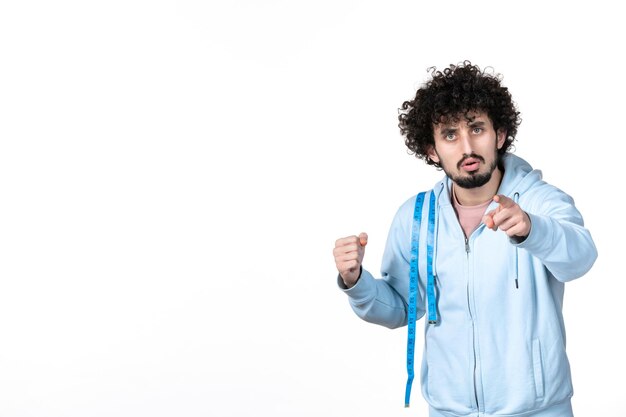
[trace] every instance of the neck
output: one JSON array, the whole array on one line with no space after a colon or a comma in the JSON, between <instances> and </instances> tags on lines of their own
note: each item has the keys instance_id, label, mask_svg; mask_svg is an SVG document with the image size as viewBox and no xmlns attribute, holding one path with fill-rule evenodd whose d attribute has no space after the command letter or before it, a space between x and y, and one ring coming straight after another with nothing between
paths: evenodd
<instances>
[{"instance_id":1,"label":"neck","mask_svg":"<svg viewBox=\"0 0 626 417\"><path fill-rule=\"evenodd\" d=\"M473 206L481 204L492 199L496 195L502 179L502 171L497 167L493 172L489 182L480 187L468 189L460 187L453 183L454 191L456 197L459 204L466 206Z\"/></svg>"}]
</instances>

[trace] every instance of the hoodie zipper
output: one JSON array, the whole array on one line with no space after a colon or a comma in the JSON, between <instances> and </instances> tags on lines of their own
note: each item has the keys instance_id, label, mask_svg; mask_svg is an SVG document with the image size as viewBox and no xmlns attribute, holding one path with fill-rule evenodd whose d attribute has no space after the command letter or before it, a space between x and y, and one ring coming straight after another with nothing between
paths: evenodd
<instances>
[{"instance_id":1,"label":"hoodie zipper","mask_svg":"<svg viewBox=\"0 0 626 417\"><path fill-rule=\"evenodd\" d=\"M477 363L475 343L475 328L474 319L471 306L470 287L469 273L468 274L467 291L467 300L468 310L472 326L472 338L473 366L473 384L474 398L478 412L480 412L480 409L478 397L476 375L477 369ZM469 241L469 237L465 237L465 246L467 266L469 272L470 251Z\"/></svg>"},{"instance_id":2,"label":"hoodie zipper","mask_svg":"<svg viewBox=\"0 0 626 417\"><path fill-rule=\"evenodd\" d=\"M518 279L519 275L518 258L518 248L516 245L515 250L515 266L514 270L515 284L516 289L519 289L519 284ZM515 192L513 195L513 199L515 203L515 204L519 204L519 196L520 196L519 192Z\"/></svg>"}]
</instances>

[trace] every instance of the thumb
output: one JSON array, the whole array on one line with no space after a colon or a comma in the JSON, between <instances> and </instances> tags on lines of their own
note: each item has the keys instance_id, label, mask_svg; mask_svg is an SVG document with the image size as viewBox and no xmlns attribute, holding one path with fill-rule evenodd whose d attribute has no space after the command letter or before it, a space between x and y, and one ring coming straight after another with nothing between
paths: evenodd
<instances>
[{"instance_id":1,"label":"thumb","mask_svg":"<svg viewBox=\"0 0 626 417\"><path fill-rule=\"evenodd\" d=\"M484 215L482 219L482 221L486 226L487 228L492 229L494 228L495 223L493 219L494 211L495 210L492 210Z\"/></svg>"},{"instance_id":2,"label":"thumb","mask_svg":"<svg viewBox=\"0 0 626 417\"><path fill-rule=\"evenodd\" d=\"M359 234L359 242L362 247L364 247L367 245L368 237L367 233L363 233L365 232Z\"/></svg>"}]
</instances>

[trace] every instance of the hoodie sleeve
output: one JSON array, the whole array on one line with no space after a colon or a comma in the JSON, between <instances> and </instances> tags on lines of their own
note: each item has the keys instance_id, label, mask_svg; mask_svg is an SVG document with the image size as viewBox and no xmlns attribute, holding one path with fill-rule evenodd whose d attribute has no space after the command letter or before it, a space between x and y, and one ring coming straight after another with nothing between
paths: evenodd
<instances>
[{"instance_id":1,"label":"hoodie sleeve","mask_svg":"<svg viewBox=\"0 0 626 417\"><path fill-rule=\"evenodd\" d=\"M570 196L553 186L543 183L537 193L527 200L529 207L527 211L524 207L524 195L520 200L520 206L525 209L531 221L531 230L527 238L516 246L524 249L543 262L554 277L561 282L565 282L581 277L591 268L597 257L597 250L589 232L584 226L583 219L580 213L576 208L573 200Z\"/></svg>"},{"instance_id":2,"label":"hoodie sleeve","mask_svg":"<svg viewBox=\"0 0 626 417\"><path fill-rule=\"evenodd\" d=\"M381 279L374 278L367 270L363 269L360 278L352 288L347 289L339 276L338 283L341 289L348 295L350 304L355 313L363 320L390 328L397 328L407 324L407 302L410 264L409 260L410 242L411 237L412 207L416 198L412 198L398 210L390 228L383 257L381 271L382 275ZM418 318L424 315L423 302L418 302Z\"/></svg>"}]
</instances>

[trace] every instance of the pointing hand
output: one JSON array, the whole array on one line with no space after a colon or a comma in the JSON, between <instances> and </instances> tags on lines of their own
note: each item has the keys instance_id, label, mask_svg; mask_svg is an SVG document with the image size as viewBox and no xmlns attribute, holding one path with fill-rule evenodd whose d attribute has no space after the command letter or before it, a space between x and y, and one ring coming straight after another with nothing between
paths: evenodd
<instances>
[{"instance_id":1,"label":"pointing hand","mask_svg":"<svg viewBox=\"0 0 626 417\"><path fill-rule=\"evenodd\" d=\"M531 222L527 213L523 211L519 205L513 200L503 195L495 195L492 200L500 205L497 208L485 214L482 220L487 227L495 231L499 228L503 231L510 237L515 237L525 239L530 232L531 226Z\"/></svg>"}]
</instances>

